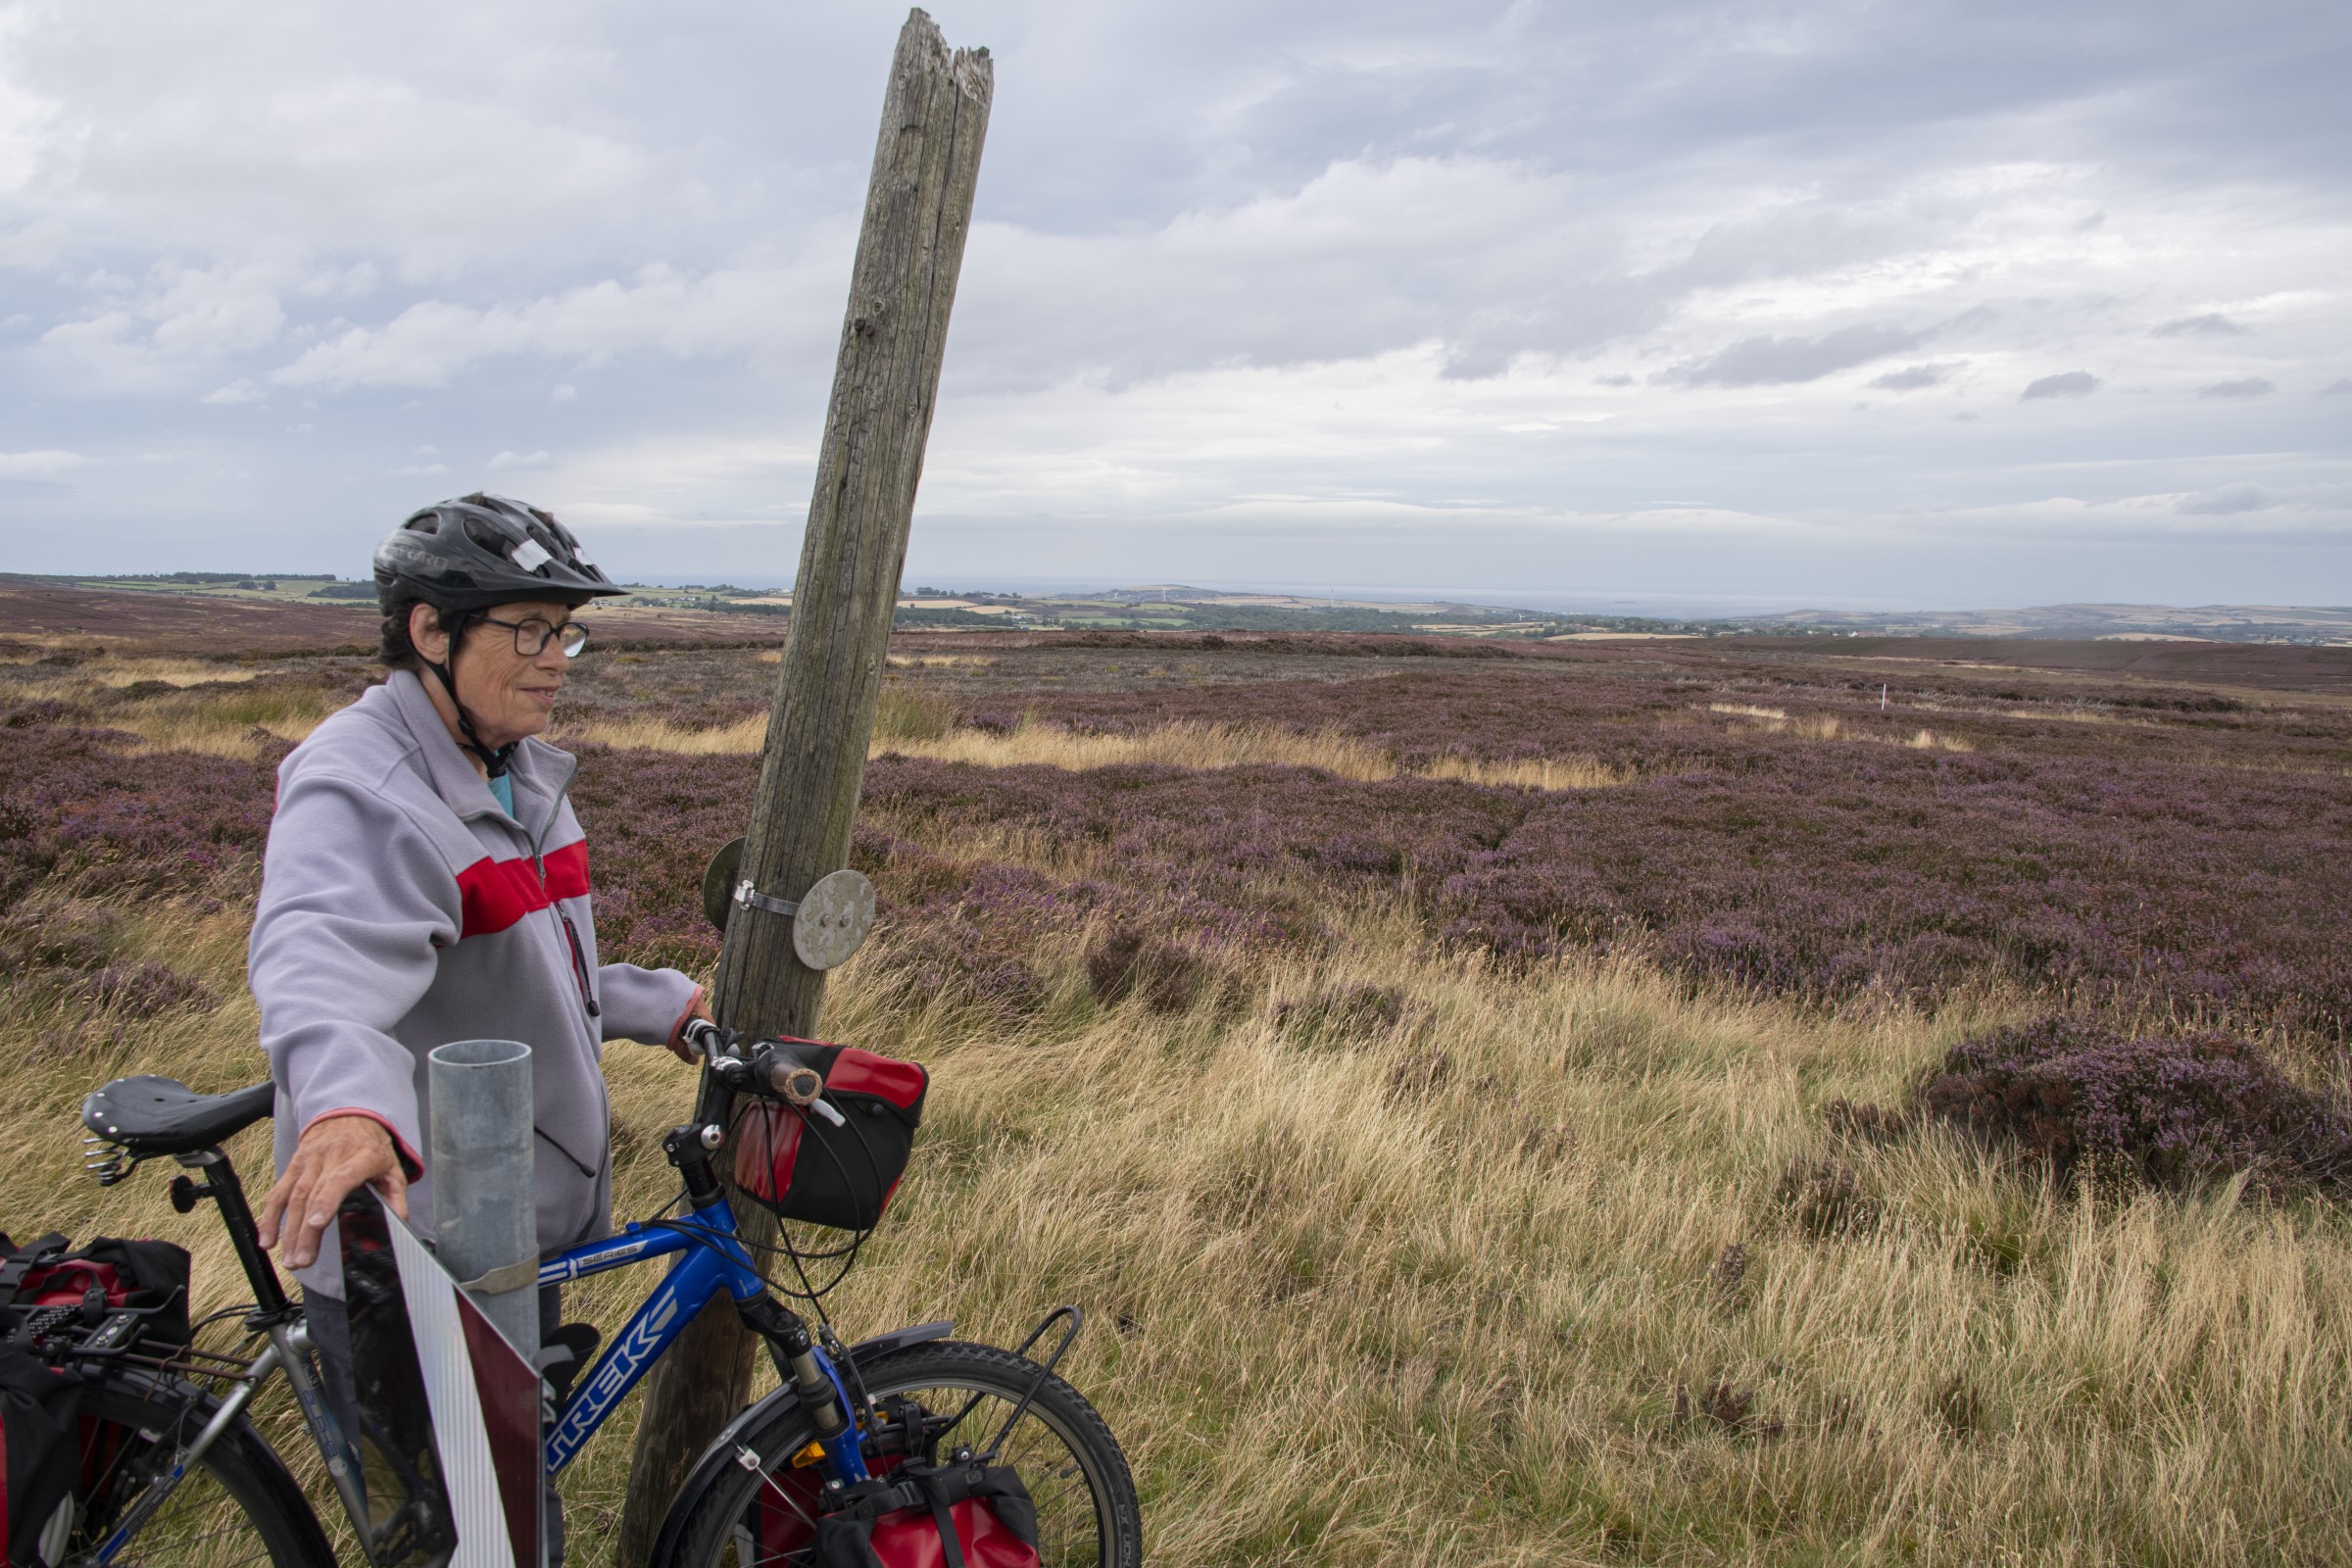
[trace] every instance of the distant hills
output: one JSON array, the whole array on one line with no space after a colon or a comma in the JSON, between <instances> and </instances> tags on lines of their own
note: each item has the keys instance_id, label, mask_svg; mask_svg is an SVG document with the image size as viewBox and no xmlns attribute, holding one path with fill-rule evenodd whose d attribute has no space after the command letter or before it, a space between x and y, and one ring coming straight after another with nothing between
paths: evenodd
<instances>
[{"instance_id":1,"label":"distant hills","mask_svg":"<svg viewBox=\"0 0 2352 1568\"><path fill-rule=\"evenodd\" d=\"M2009 611L1894 612L1808 611L1740 621L1742 628L1912 636L2027 637L2048 639L2112 638L2179 638L2207 641L2316 644L2352 643L2352 608L2227 605L2184 608L2121 604L2067 604Z\"/></svg>"},{"instance_id":2,"label":"distant hills","mask_svg":"<svg viewBox=\"0 0 2352 1568\"><path fill-rule=\"evenodd\" d=\"M1539 640L1605 636L1770 636L2166 640L2352 647L2352 607L2065 604L2017 610L1896 612L1807 610L1764 615L1690 618L1581 613L1440 601L1398 603L1154 584L1084 594L970 592L924 585L902 593L896 621L902 630L1116 629L1383 632ZM40 577L0 574L0 582L19 590L126 591L246 601L372 606L373 587L318 574L179 572L139 576ZM748 635L773 631L790 612L791 593L715 584L678 587L638 586L629 598L600 609L656 613L779 617L768 629L741 628Z\"/></svg>"}]
</instances>

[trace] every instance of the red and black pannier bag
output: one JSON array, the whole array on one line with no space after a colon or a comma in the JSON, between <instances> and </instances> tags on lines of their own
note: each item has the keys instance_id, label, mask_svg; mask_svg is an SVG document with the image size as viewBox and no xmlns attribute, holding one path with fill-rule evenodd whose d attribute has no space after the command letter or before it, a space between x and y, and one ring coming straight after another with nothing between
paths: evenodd
<instances>
[{"instance_id":1,"label":"red and black pannier bag","mask_svg":"<svg viewBox=\"0 0 2352 1568\"><path fill-rule=\"evenodd\" d=\"M862 1233L876 1225L907 1163L927 1088L927 1074L921 1066L850 1047L787 1039L783 1043L825 1080L819 1106L802 1107L762 1100L752 1102L734 1125L734 1180L742 1192L782 1218ZM839 1114L839 1124L823 1113L826 1104Z\"/></svg>"},{"instance_id":2,"label":"red and black pannier bag","mask_svg":"<svg viewBox=\"0 0 2352 1568\"><path fill-rule=\"evenodd\" d=\"M184 1347L189 1341L188 1292L191 1260L186 1250L163 1241L99 1238L76 1250L60 1234L53 1233L19 1249L0 1236L0 1321L7 1329L3 1338L21 1349L30 1349L34 1340L81 1328L95 1331L109 1316L129 1311L137 1316L137 1339L144 1349L163 1350Z\"/></svg>"},{"instance_id":3,"label":"red and black pannier bag","mask_svg":"<svg viewBox=\"0 0 2352 1568\"><path fill-rule=\"evenodd\" d=\"M170 1243L100 1238L76 1250L64 1235L53 1233L20 1249L0 1235L0 1540L12 1568L34 1568L59 1554L73 1516L65 1507L70 1490L90 1456L80 1446L78 1409L81 1382L77 1374L48 1364L62 1342L84 1348L173 1349L189 1342L189 1253Z\"/></svg>"},{"instance_id":4,"label":"red and black pannier bag","mask_svg":"<svg viewBox=\"0 0 2352 1568\"><path fill-rule=\"evenodd\" d=\"M44 1549L56 1551L73 1516L64 1508L78 1467L74 1463L80 1380L74 1373L53 1368L31 1353L0 1348L0 1544L5 1544L6 1561L15 1568L34 1568L51 1560Z\"/></svg>"},{"instance_id":5,"label":"red and black pannier bag","mask_svg":"<svg viewBox=\"0 0 2352 1568\"><path fill-rule=\"evenodd\" d=\"M809 1561L813 1568L1039 1568L1036 1506L1012 1467L965 1462L934 1467L911 1460L889 1474L847 1489L841 1505L815 1518Z\"/></svg>"}]
</instances>

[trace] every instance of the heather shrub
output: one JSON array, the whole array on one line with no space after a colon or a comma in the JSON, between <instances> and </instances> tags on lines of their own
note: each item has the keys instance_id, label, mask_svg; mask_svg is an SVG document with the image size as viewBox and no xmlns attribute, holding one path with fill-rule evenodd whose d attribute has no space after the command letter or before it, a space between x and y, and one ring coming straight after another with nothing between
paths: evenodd
<instances>
[{"instance_id":1,"label":"heather shrub","mask_svg":"<svg viewBox=\"0 0 2352 1568\"><path fill-rule=\"evenodd\" d=\"M1185 947L1124 924L1102 935L1089 949L1085 961L1091 994L1100 1002L1110 1004L1135 997L1155 1012L1181 1012L1214 987L1218 977L1200 955Z\"/></svg>"},{"instance_id":2,"label":"heather shrub","mask_svg":"<svg viewBox=\"0 0 2352 1568\"><path fill-rule=\"evenodd\" d=\"M0 727L0 810L13 830L0 835L0 906L20 900L37 887L64 894L112 899L128 895L202 895L222 886L237 888L248 879L268 831L272 794L271 769L247 760L193 754L153 757L127 752L125 735L41 723L20 728Z\"/></svg>"},{"instance_id":3,"label":"heather shrub","mask_svg":"<svg viewBox=\"0 0 2352 1568\"><path fill-rule=\"evenodd\" d=\"M61 982L100 969L109 961L121 937L121 919L114 911L82 903L46 900L25 902L0 914L0 976L16 981L42 977Z\"/></svg>"},{"instance_id":4,"label":"heather shrub","mask_svg":"<svg viewBox=\"0 0 2352 1568\"><path fill-rule=\"evenodd\" d=\"M1801 1230L1815 1237L1825 1239L1870 1227L1878 1218L1878 1204L1864 1192L1854 1171L1838 1160L1795 1160L1785 1169L1776 1187L1776 1200Z\"/></svg>"},{"instance_id":5,"label":"heather shrub","mask_svg":"<svg viewBox=\"0 0 2352 1568\"><path fill-rule=\"evenodd\" d=\"M986 926L957 922L919 925L880 946L863 961L868 972L882 976L881 990L908 1005L934 1004L990 1011L1009 1021L1033 1015L1045 1004L1051 990L1030 960Z\"/></svg>"},{"instance_id":6,"label":"heather shrub","mask_svg":"<svg viewBox=\"0 0 2352 1568\"><path fill-rule=\"evenodd\" d=\"M2180 1192L2245 1172L2258 1190L2339 1189L2352 1175L2352 1118L2342 1104L2294 1084L2251 1043L2221 1035L2131 1038L2088 1020L2060 1015L1974 1036L1956 1046L1915 1098L1916 1113L2043 1164L2062 1182L2095 1169L2099 1177Z\"/></svg>"},{"instance_id":7,"label":"heather shrub","mask_svg":"<svg viewBox=\"0 0 2352 1568\"><path fill-rule=\"evenodd\" d=\"M1841 1141L1882 1148L1891 1145L1909 1133L1915 1124L1910 1114L1875 1104L1838 1098L1823 1106L1823 1121L1832 1136Z\"/></svg>"},{"instance_id":8,"label":"heather shrub","mask_svg":"<svg viewBox=\"0 0 2352 1568\"><path fill-rule=\"evenodd\" d=\"M1366 982L1345 986L1325 987L1304 998L1285 998L1275 1004L1272 1016L1276 1027L1310 1036L1355 1037L1380 1034L1396 1029L1417 1009L1399 987Z\"/></svg>"},{"instance_id":9,"label":"heather shrub","mask_svg":"<svg viewBox=\"0 0 2352 1568\"><path fill-rule=\"evenodd\" d=\"M204 982L149 960L129 964L109 966L89 976L76 989L77 998L89 1004L125 1018L142 1019L180 1009L209 1013L219 1006L219 997Z\"/></svg>"}]
</instances>

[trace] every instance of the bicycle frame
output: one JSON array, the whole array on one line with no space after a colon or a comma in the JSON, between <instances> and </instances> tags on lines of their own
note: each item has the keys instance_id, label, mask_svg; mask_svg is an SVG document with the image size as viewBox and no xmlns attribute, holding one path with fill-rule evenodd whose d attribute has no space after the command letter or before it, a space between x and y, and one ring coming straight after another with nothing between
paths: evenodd
<instances>
[{"instance_id":1,"label":"bicycle frame","mask_svg":"<svg viewBox=\"0 0 2352 1568\"><path fill-rule=\"evenodd\" d=\"M546 1441L543 1458L547 1475L558 1475L601 1426L606 1418L715 1294L724 1291L738 1303L762 1296L766 1287L736 1236L732 1210L722 1200L684 1222L630 1222L618 1235L570 1250L541 1264L537 1282L541 1287L571 1282L680 1251L688 1254L672 1266L584 1376L564 1406Z\"/></svg>"}]
</instances>

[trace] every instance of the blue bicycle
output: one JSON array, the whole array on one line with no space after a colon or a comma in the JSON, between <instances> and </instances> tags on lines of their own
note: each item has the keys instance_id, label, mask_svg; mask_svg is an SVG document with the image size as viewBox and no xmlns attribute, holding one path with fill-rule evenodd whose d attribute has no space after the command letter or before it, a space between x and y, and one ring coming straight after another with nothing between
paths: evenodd
<instances>
[{"instance_id":1,"label":"blue bicycle","mask_svg":"<svg viewBox=\"0 0 2352 1568\"><path fill-rule=\"evenodd\" d=\"M1139 1568L1142 1554L1140 1513L1125 1457L1102 1416L1053 1369L1078 1331L1076 1308L1056 1308L1015 1351L950 1340L951 1323L925 1323L845 1346L822 1321L815 1330L772 1294L741 1237L710 1156L729 1143L725 1106L745 1101L839 1118L792 1042L743 1042L708 1025L695 1038L710 1066L695 1120L671 1130L661 1146L682 1182L683 1213L630 1224L614 1235L543 1261L539 1284L560 1284L663 1257L673 1260L659 1284L584 1374L561 1389L542 1453L547 1475L558 1476L700 1310L722 1292L774 1358L782 1386L739 1414L701 1456L665 1516L653 1568L797 1568L812 1559L818 1525L838 1499L895 1475L1010 1466L1034 1502L1037 1560L1048 1568ZM380 1500L371 1514L356 1434L342 1431L326 1397L301 1302L291 1299L264 1250L242 1187L220 1145L272 1112L272 1086L203 1097L171 1080L145 1076L109 1083L84 1102L100 1181L121 1182L142 1160L167 1156L186 1169L171 1186L180 1213L207 1200L218 1206L254 1298L199 1321L240 1320L258 1353L225 1356L181 1344L144 1345L135 1312L71 1312L24 1337L28 1348L82 1374L80 1472L42 1553L53 1568L132 1564L332 1565L335 1552L300 1486L246 1415L253 1399L281 1374L369 1562L396 1558ZM1028 1354L1058 1322L1062 1333L1041 1361Z\"/></svg>"}]
</instances>

